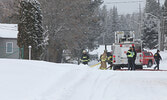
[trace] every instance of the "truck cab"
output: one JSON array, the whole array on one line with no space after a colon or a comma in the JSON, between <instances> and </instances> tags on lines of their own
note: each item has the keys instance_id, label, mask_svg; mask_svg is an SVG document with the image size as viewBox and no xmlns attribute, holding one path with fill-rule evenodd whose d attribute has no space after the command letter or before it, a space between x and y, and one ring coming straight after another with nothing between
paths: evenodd
<instances>
[{"instance_id":1,"label":"truck cab","mask_svg":"<svg viewBox=\"0 0 167 100\"><path fill-rule=\"evenodd\" d=\"M142 54L143 54L143 58L142 61L143 65L147 65L147 67L151 67L154 63L154 57L152 53L153 52L143 51Z\"/></svg>"}]
</instances>

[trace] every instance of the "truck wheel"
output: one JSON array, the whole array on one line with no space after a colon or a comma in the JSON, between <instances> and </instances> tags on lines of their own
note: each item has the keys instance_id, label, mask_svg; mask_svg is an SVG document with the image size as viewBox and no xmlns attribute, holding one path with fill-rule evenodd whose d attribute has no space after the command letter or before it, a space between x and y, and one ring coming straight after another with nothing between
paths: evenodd
<instances>
[{"instance_id":1,"label":"truck wheel","mask_svg":"<svg viewBox=\"0 0 167 100\"><path fill-rule=\"evenodd\" d=\"M143 68L142 64L139 68L139 69L143 69Z\"/></svg>"},{"instance_id":2,"label":"truck wheel","mask_svg":"<svg viewBox=\"0 0 167 100\"><path fill-rule=\"evenodd\" d=\"M151 67L153 65L152 61L148 61L147 67Z\"/></svg>"},{"instance_id":3,"label":"truck wheel","mask_svg":"<svg viewBox=\"0 0 167 100\"><path fill-rule=\"evenodd\" d=\"M113 70L121 69L121 67L119 66L113 66Z\"/></svg>"},{"instance_id":4,"label":"truck wheel","mask_svg":"<svg viewBox=\"0 0 167 100\"><path fill-rule=\"evenodd\" d=\"M116 70L116 66L113 66L113 70Z\"/></svg>"}]
</instances>

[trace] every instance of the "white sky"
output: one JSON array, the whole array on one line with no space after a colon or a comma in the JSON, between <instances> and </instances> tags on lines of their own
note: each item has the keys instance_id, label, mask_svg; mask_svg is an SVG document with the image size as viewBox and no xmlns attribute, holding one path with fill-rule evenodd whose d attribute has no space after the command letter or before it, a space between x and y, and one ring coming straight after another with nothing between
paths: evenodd
<instances>
[{"instance_id":1,"label":"white sky","mask_svg":"<svg viewBox=\"0 0 167 100\"><path fill-rule=\"evenodd\" d=\"M116 6L118 10L118 13L121 14L125 14L130 13L130 14L134 12L139 12L139 4L141 4L141 8L143 11L146 1L147 0L103 0L105 5L106 5L108 9L113 8L111 7ZM130 1L143 1L139 3L140 2L136 2L134 3L135 2L131 3L112 3L115 2L129 2ZM165 0L160 0L161 4L163 4Z\"/></svg>"}]
</instances>

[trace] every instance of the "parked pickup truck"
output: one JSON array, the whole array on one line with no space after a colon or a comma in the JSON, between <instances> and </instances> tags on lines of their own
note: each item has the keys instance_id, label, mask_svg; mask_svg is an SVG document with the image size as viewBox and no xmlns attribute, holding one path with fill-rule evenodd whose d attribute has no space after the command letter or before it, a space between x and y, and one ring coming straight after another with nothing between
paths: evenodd
<instances>
[{"instance_id":1,"label":"parked pickup truck","mask_svg":"<svg viewBox=\"0 0 167 100\"><path fill-rule=\"evenodd\" d=\"M143 65L147 65L147 67L151 67L154 63L154 57L152 53L152 52L143 51L142 53L143 55L142 54L143 58L142 61Z\"/></svg>"}]
</instances>

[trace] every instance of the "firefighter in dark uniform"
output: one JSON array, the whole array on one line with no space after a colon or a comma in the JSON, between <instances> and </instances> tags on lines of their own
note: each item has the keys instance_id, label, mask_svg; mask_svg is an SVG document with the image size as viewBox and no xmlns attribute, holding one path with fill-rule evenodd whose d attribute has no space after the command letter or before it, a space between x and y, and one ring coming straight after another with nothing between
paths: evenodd
<instances>
[{"instance_id":1,"label":"firefighter in dark uniform","mask_svg":"<svg viewBox=\"0 0 167 100\"><path fill-rule=\"evenodd\" d=\"M130 47L126 54L128 59L128 70L135 70L134 63L134 58L133 58L135 54L135 53L132 49L132 47Z\"/></svg>"},{"instance_id":2,"label":"firefighter in dark uniform","mask_svg":"<svg viewBox=\"0 0 167 100\"><path fill-rule=\"evenodd\" d=\"M112 65L113 61L112 60L113 56L111 51L108 57L108 64L110 64L110 69L112 69Z\"/></svg>"},{"instance_id":3,"label":"firefighter in dark uniform","mask_svg":"<svg viewBox=\"0 0 167 100\"><path fill-rule=\"evenodd\" d=\"M154 55L155 63L156 61L156 66L154 68L155 71L156 67L158 71L159 69L160 60L162 60L162 59L159 53L161 52L158 50L157 51Z\"/></svg>"},{"instance_id":4,"label":"firefighter in dark uniform","mask_svg":"<svg viewBox=\"0 0 167 100\"><path fill-rule=\"evenodd\" d=\"M87 50L83 50L83 53L80 60L84 65L88 64L88 63L90 59L89 60L89 56L86 51Z\"/></svg>"}]
</instances>

